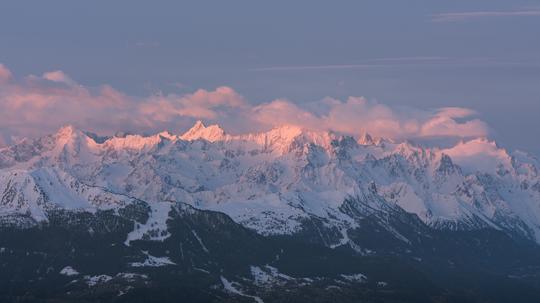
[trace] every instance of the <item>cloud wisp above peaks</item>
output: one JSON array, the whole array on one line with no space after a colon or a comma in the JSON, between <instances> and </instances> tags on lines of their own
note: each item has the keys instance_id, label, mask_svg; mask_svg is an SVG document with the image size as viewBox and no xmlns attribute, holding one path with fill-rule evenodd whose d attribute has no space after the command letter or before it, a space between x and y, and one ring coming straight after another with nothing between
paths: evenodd
<instances>
[{"instance_id":1,"label":"cloud wisp above peaks","mask_svg":"<svg viewBox=\"0 0 540 303\"><path fill-rule=\"evenodd\" d=\"M276 126L282 124L292 124L310 129L331 130L352 135L357 135L366 132L378 137L401 140L418 138L445 137L467 138L472 137L484 137L488 135L488 126L482 121L478 119L469 119L477 114L473 111L465 108L452 107L433 110L424 110L408 108L393 108L386 105L370 101L362 97L350 97L345 101L329 98L307 104L304 108L285 100L277 100L257 106L253 111L253 116L257 123L261 123L270 126ZM458 122L458 119L465 119L465 122Z\"/></svg>"},{"instance_id":2,"label":"cloud wisp above peaks","mask_svg":"<svg viewBox=\"0 0 540 303\"><path fill-rule=\"evenodd\" d=\"M310 65L291 65L271 66L254 68L249 71L259 72L282 71L298 71L321 70L340 70L359 69L383 67L390 67L412 65L417 65L436 64L445 63L450 60L450 58L437 56L415 56L411 57L399 57L377 58L364 60L362 63L348 64L332 64Z\"/></svg>"},{"instance_id":3,"label":"cloud wisp above peaks","mask_svg":"<svg viewBox=\"0 0 540 303\"><path fill-rule=\"evenodd\" d=\"M281 65L260 67L249 69L250 72L294 72L317 71L351 70L386 69L429 67L452 67L461 66L465 67L488 66L497 66L518 65L521 63L493 57L454 57L432 56L414 56L412 57L395 57L367 59L358 63L348 64L325 64L303 65Z\"/></svg>"},{"instance_id":4,"label":"cloud wisp above peaks","mask_svg":"<svg viewBox=\"0 0 540 303\"><path fill-rule=\"evenodd\" d=\"M178 117L215 120L222 116L232 109L241 109L249 106L243 97L231 88L223 86L211 91L200 89L191 94L181 95L171 94L165 96L161 95L149 97L146 101L140 105L140 113L146 117L155 121L162 121L164 122L173 120Z\"/></svg>"},{"instance_id":5,"label":"cloud wisp above peaks","mask_svg":"<svg viewBox=\"0 0 540 303\"><path fill-rule=\"evenodd\" d=\"M328 65L306 65L276 66L264 67L252 69L252 71L291 71L312 70L321 70L344 69L354 69L374 67L376 65L368 64L333 64Z\"/></svg>"},{"instance_id":6,"label":"cloud wisp above peaks","mask_svg":"<svg viewBox=\"0 0 540 303\"><path fill-rule=\"evenodd\" d=\"M155 133L166 130L178 133L183 131L196 120L201 119L207 122L220 124L231 133L257 132L284 125L292 125L315 130L329 130L357 136L365 131L375 136L393 139L406 139L440 137L454 137L458 138L483 137L488 136L488 126L476 117L476 112L466 108L452 107L429 110L406 108L395 108L360 97L350 97L345 100L328 98L300 105L285 99L279 99L254 105L232 88L224 86L211 90L200 89L188 94L161 94L144 97L130 96L107 85L91 88L81 85L61 71L46 72L41 76L28 76L20 80L15 78L10 70L0 64L0 144L8 144L19 137L34 137L53 132L63 125L72 124L82 129L108 135L121 131L145 133Z\"/></svg>"},{"instance_id":7,"label":"cloud wisp above peaks","mask_svg":"<svg viewBox=\"0 0 540 303\"><path fill-rule=\"evenodd\" d=\"M534 8L532 9L513 10L499 11L483 11L461 12L443 13L435 14L430 17L433 22L454 22L475 19L485 18L508 17L540 17L540 8Z\"/></svg>"}]
</instances>

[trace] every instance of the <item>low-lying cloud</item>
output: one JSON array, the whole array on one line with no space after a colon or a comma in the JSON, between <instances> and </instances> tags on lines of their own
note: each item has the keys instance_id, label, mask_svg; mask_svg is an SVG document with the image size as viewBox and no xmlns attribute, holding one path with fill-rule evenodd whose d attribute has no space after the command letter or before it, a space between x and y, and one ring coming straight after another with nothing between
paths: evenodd
<instances>
[{"instance_id":1,"label":"low-lying cloud","mask_svg":"<svg viewBox=\"0 0 540 303\"><path fill-rule=\"evenodd\" d=\"M435 137L483 137L488 135L488 127L483 121L476 119L468 119L474 116L475 112L469 109L455 107L438 109L430 111L407 108L392 108L386 105L369 101L362 97L350 97L345 101L329 98L308 104L303 108L285 100L277 100L254 108L254 117L257 122L272 126L286 123L314 129L327 129L353 135L357 135L366 132L376 136L394 139L405 139ZM459 119L467 119L462 122L458 122Z\"/></svg>"},{"instance_id":2,"label":"low-lying cloud","mask_svg":"<svg viewBox=\"0 0 540 303\"><path fill-rule=\"evenodd\" d=\"M484 137L488 135L488 125L475 117L476 113L468 108L452 107L429 110L406 108L395 108L360 97L350 97L345 100L329 98L301 105L285 99L279 99L256 105L252 104L232 88L223 86L212 90L200 89L190 94L180 95L175 94L155 95L143 98L128 95L108 85L92 88L81 85L61 71L46 72L41 76L28 76L18 80L9 69L0 64L0 144L7 144L21 137L33 137L53 132L64 124L72 124L83 129L103 134L111 134L117 131L125 131L151 133L167 130L177 133L183 131L198 119L211 123L219 123L228 131L235 133L259 131L286 124L317 130L331 130L356 136L366 131L375 136L396 139L406 139L440 137L453 137L457 138Z\"/></svg>"}]
</instances>

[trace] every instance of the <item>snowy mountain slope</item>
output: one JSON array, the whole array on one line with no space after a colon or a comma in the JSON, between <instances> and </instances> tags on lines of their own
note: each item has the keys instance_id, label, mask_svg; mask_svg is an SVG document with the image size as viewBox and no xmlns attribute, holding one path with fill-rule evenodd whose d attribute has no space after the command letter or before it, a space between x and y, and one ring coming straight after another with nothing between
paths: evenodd
<instances>
[{"instance_id":1,"label":"snowy mountain slope","mask_svg":"<svg viewBox=\"0 0 540 303\"><path fill-rule=\"evenodd\" d=\"M334 246L348 243L347 231L358 228L361 218L375 215L382 218L396 210L416 215L424 223L434 229L467 230L490 228L540 242L540 178L538 174L539 163L535 158L521 152L510 153L484 138L459 143L451 148L424 147L408 142L393 142L364 134L358 139L329 132L315 132L292 126L285 126L261 133L232 136L216 125L208 126L198 122L182 136L165 132L151 136L130 135L99 140L72 127L64 127L58 133L35 140L27 140L0 150L0 188L3 192L0 214L30 212L35 221L46 220L47 209L54 207L83 210L111 207L128 202L119 197L129 196L153 203L172 201L187 203L197 208L223 212L239 223L264 235L296 234L306 228L307 222L316 221L337 235L328 245ZM345 211L344 201L355 204L352 211ZM382 219L380 225L389 230L396 230Z\"/></svg>"},{"instance_id":2,"label":"snowy mountain slope","mask_svg":"<svg viewBox=\"0 0 540 303\"><path fill-rule=\"evenodd\" d=\"M98 187L90 186L82 183L63 171L48 167L42 167L30 171L17 169L0 172L0 220L11 217L23 217L32 219L37 222L48 221L48 212L55 210L81 211L93 213L99 210L116 210L132 203L134 199L121 195L115 194Z\"/></svg>"}]
</instances>

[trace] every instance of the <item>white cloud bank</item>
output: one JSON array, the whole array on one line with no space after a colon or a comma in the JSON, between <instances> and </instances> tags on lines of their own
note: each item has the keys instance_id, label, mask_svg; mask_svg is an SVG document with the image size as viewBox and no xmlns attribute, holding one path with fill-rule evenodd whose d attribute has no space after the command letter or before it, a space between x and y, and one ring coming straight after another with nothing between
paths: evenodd
<instances>
[{"instance_id":1,"label":"white cloud bank","mask_svg":"<svg viewBox=\"0 0 540 303\"><path fill-rule=\"evenodd\" d=\"M488 136L488 127L484 122L475 118L475 112L466 108L452 107L429 110L394 108L359 97L349 97L346 101L329 98L300 105L285 99L280 99L253 106L242 96L230 87L219 87L214 90L201 89L187 95L156 95L145 98L129 96L107 85L95 88L90 88L80 85L62 71L46 72L41 77L29 76L17 81L9 69L0 64L0 144L5 144L18 137L43 135L54 131L62 125L71 124L86 130L104 134L109 134L119 131L146 132L158 132L166 129L175 132L183 131L197 119L221 124L228 130L239 133L264 130L285 124L295 125L310 129L329 130L355 135L366 132L376 136L397 139L444 137L467 138Z\"/></svg>"}]
</instances>

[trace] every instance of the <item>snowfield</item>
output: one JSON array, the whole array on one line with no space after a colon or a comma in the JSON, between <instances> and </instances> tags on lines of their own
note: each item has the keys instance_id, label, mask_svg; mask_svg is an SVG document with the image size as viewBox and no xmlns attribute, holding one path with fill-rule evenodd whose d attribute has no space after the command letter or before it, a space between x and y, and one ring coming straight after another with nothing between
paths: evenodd
<instances>
[{"instance_id":1,"label":"snowfield","mask_svg":"<svg viewBox=\"0 0 540 303\"><path fill-rule=\"evenodd\" d=\"M347 245L362 250L348 239L347 231L358 227L358 218L398 211L416 215L423 222L434 229L467 230L488 227L540 242L540 181L538 160L522 151L510 152L483 138L459 142L456 146L443 148L422 146L409 142L396 142L363 134L357 138L329 132L311 131L292 126L285 126L260 133L232 136L216 125L208 126L198 122L182 136L164 132L151 136L130 135L110 138L100 143L84 132L70 126L64 127L55 134L36 139L26 139L12 146L0 149L0 222L6 222L14 216L27 216L36 222L47 221L49 211L57 209L85 212L101 210L117 210L139 199L148 202L151 209L148 222L134 222L134 230L127 236L125 244L144 238L161 241L168 237L167 221L174 202L183 202L196 208L223 212L239 223L264 235L286 235L300 232L308 220L317 220L342 235L342 240L327 244L332 247ZM395 236L406 242L406 238L395 232ZM207 251L201 239L200 245Z\"/></svg>"}]
</instances>

